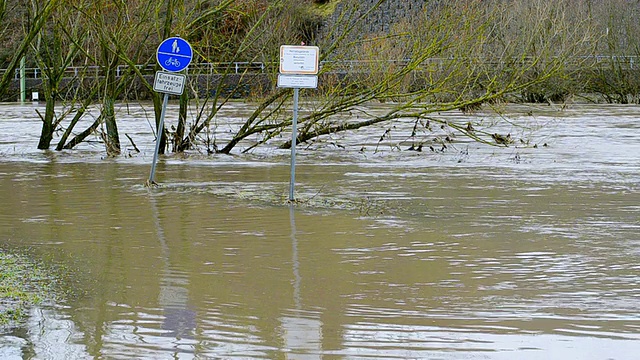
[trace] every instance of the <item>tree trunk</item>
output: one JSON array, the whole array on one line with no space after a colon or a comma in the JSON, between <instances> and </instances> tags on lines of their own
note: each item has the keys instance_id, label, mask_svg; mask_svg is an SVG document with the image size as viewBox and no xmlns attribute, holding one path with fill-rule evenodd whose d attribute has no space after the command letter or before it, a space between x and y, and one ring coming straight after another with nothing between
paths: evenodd
<instances>
[{"instance_id":1,"label":"tree trunk","mask_svg":"<svg viewBox=\"0 0 640 360\"><path fill-rule=\"evenodd\" d=\"M67 150L72 149L77 145L83 141L92 133L96 130L101 123L102 121L102 115L100 115L89 128L85 129L84 131L77 135L62 148Z\"/></svg>"},{"instance_id":2,"label":"tree trunk","mask_svg":"<svg viewBox=\"0 0 640 360\"><path fill-rule=\"evenodd\" d=\"M99 86L94 86L90 94L84 99L80 108L79 108L60 139L56 147L56 150L59 151L72 148L75 144L68 148L65 143L71 134L76 125L80 120L85 113L87 109L91 104L92 100L99 90ZM84 138L80 140L81 142Z\"/></svg>"},{"instance_id":3,"label":"tree trunk","mask_svg":"<svg viewBox=\"0 0 640 360\"><path fill-rule=\"evenodd\" d=\"M180 105L178 123L175 134L174 139L174 144L173 152L182 152L188 149L190 145L189 139L185 139L184 137L186 126L186 122L188 106L189 102L188 93L186 92L181 95L180 100Z\"/></svg>"},{"instance_id":4,"label":"tree trunk","mask_svg":"<svg viewBox=\"0 0 640 360\"><path fill-rule=\"evenodd\" d=\"M118 132L115 115L115 100L111 94L106 94L103 103L103 116L105 123L107 132L106 141L106 150L108 156L116 156L120 154L121 150Z\"/></svg>"},{"instance_id":5,"label":"tree trunk","mask_svg":"<svg viewBox=\"0 0 640 360\"><path fill-rule=\"evenodd\" d=\"M46 101L45 114L42 119L43 123L39 142L37 148L40 150L44 150L49 149L51 142L53 138L54 126L56 96L54 92L48 91L45 93Z\"/></svg>"},{"instance_id":6,"label":"tree trunk","mask_svg":"<svg viewBox=\"0 0 640 360\"><path fill-rule=\"evenodd\" d=\"M156 129L158 129L160 122L162 108L163 100L164 96L158 93L154 92L153 99L155 119ZM166 131L162 131L160 138L155 140L160 141L158 150L158 154L164 154L166 146L166 134L165 136Z\"/></svg>"}]
</instances>

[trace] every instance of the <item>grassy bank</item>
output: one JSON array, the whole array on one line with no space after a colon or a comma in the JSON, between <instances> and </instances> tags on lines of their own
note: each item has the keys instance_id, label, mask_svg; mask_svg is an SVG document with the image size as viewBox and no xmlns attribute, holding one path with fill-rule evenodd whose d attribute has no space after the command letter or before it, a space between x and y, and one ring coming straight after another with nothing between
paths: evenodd
<instances>
[{"instance_id":1,"label":"grassy bank","mask_svg":"<svg viewBox=\"0 0 640 360\"><path fill-rule=\"evenodd\" d=\"M4 332L7 330L17 326L26 319L30 307L39 304L48 299L53 299L53 286L56 282L50 272L46 270L43 266L25 255L20 254L16 254L0 249L0 332Z\"/></svg>"}]
</instances>

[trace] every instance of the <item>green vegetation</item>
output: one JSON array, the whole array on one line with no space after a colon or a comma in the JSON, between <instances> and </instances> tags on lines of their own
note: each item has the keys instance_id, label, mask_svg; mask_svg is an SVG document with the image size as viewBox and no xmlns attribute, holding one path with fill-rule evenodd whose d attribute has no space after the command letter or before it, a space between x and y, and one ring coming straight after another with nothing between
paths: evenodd
<instances>
[{"instance_id":1,"label":"green vegetation","mask_svg":"<svg viewBox=\"0 0 640 360\"><path fill-rule=\"evenodd\" d=\"M570 103L576 99L626 103L640 103L639 36L640 2L628 0L486 0L429 0L411 16L396 16L388 12L404 3L400 0L239 0L89 1L48 0L40 2L0 1L0 37L5 45L0 54L0 66L9 70L0 74L0 99L16 98L5 85L14 82L14 70L24 53L29 67L43 68L41 90L47 106L41 116L43 124L38 149L47 150L57 140L56 150L70 150L91 136L102 139L107 156L121 156L121 143L115 104L120 101L137 101L140 93L153 100L155 119L158 125L163 96L153 90L151 74L160 69L153 54L162 38L179 35L194 45L194 63L206 64L189 70L189 84L181 99L178 125L160 134L160 153L194 150L208 154L250 150L267 143L274 144L291 125L290 103L293 91L275 87L281 45L306 43L320 47L319 89L311 92L314 102L300 120L298 143L318 140L339 132L350 132L376 124L392 124L403 119L415 119L414 148L430 147L423 139L432 138L431 124L438 124L456 134L490 145L509 146L509 142L497 141L494 131L479 124L453 123L437 117L438 112L458 110L468 113L506 102ZM216 131L222 122L218 111L232 99L244 98L252 109L242 126L221 137ZM376 117L361 110L362 105L378 102L394 104L387 113ZM88 115L93 123L84 129L74 129ZM85 115L87 107L95 104L100 114ZM251 70L251 66L238 70L237 63L259 64ZM277 146L285 148L291 144L282 140Z\"/></svg>"},{"instance_id":2,"label":"green vegetation","mask_svg":"<svg viewBox=\"0 0 640 360\"><path fill-rule=\"evenodd\" d=\"M341 1L339 0L315 0L313 6L310 11L317 15L324 17L328 17L335 12L336 5Z\"/></svg>"},{"instance_id":3,"label":"green vegetation","mask_svg":"<svg viewBox=\"0 0 640 360\"><path fill-rule=\"evenodd\" d=\"M9 253L0 249L0 330L4 330L15 326L25 319L28 314L28 310L31 306L39 304L44 300L53 298L52 277L50 273L39 264L28 257L24 255Z\"/></svg>"}]
</instances>

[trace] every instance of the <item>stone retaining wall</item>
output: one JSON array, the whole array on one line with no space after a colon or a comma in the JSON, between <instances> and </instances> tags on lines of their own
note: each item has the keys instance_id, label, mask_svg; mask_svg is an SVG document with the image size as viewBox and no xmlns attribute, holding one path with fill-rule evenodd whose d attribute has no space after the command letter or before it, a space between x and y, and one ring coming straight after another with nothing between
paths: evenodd
<instances>
[{"instance_id":1,"label":"stone retaining wall","mask_svg":"<svg viewBox=\"0 0 640 360\"><path fill-rule=\"evenodd\" d=\"M358 28L352 33L360 35L365 34L383 33L388 31L396 23L401 20L408 20L418 15L428 6L432 6L438 3L440 0L387 0L369 14L367 16ZM353 19L357 18L371 9L379 0L344 0L337 4L335 13L330 17L325 25L325 30L331 28L333 24L337 22L342 13L346 11L353 11ZM335 39L326 39L330 41Z\"/></svg>"},{"instance_id":2,"label":"stone retaining wall","mask_svg":"<svg viewBox=\"0 0 640 360\"><path fill-rule=\"evenodd\" d=\"M243 76L238 74L231 74L226 76L214 74L210 75L189 75L189 88L197 89L199 98L212 97L219 90L222 96L231 95L232 98L248 98L252 96L262 96L272 91L276 86L275 77L265 73L261 74L247 74ZM70 99L76 96L81 99L89 95L91 91L91 87L96 85L95 79L86 79L81 85L78 80L70 78L62 81L59 98ZM151 100L150 90L138 79L133 79L119 97L123 100ZM25 79L27 101L32 99L32 93L39 92L39 101L44 101L44 95L42 87L42 79ZM0 102L11 102L18 101L20 96L20 86L18 80L13 80L4 98ZM144 79L152 85L154 80L153 75L147 75ZM217 85L223 80L222 87ZM80 92L75 91L80 86Z\"/></svg>"}]
</instances>

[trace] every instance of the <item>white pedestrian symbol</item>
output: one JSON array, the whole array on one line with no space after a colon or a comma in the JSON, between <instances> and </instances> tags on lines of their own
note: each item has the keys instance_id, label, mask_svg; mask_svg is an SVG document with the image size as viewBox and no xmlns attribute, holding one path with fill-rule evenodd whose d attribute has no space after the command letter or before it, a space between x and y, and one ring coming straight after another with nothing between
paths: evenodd
<instances>
[{"instance_id":1,"label":"white pedestrian symbol","mask_svg":"<svg viewBox=\"0 0 640 360\"><path fill-rule=\"evenodd\" d=\"M178 53L180 52L180 48L179 48L177 40L173 40L175 41L172 44L172 52L174 53Z\"/></svg>"}]
</instances>

